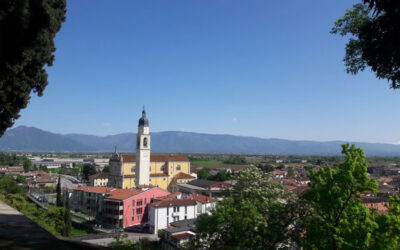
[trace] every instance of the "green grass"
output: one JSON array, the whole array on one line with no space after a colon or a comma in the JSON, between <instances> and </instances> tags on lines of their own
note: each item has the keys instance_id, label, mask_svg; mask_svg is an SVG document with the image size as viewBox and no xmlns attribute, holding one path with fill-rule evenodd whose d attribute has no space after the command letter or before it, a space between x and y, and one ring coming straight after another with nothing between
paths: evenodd
<instances>
[{"instance_id":1,"label":"green grass","mask_svg":"<svg viewBox=\"0 0 400 250\"><path fill-rule=\"evenodd\" d=\"M71 236L75 236L86 235L89 233L85 230L79 229L72 226L71 231Z\"/></svg>"},{"instance_id":2,"label":"green grass","mask_svg":"<svg viewBox=\"0 0 400 250\"><path fill-rule=\"evenodd\" d=\"M71 218L76 220L80 222L82 222L87 221L79 217L72 215L71 214Z\"/></svg>"},{"instance_id":3,"label":"green grass","mask_svg":"<svg viewBox=\"0 0 400 250\"><path fill-rule=\"evenodd\" d=\"M191 164L196 165L203 165L207 166L218 165L222 164L222 162L213 160L194 160L196 161L192 161Z\"/></svg>"}]
</instances>

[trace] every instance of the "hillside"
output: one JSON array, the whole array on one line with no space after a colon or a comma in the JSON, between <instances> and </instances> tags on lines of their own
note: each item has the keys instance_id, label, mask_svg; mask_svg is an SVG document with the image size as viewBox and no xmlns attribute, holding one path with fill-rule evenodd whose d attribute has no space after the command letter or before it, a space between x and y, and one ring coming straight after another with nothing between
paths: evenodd
<instances>
[{"instance_id":1,"label":"hillside","mask_svg":"<svg viewBox=\"0 0 400 250\"><path fill-rule=\"evenodd\" d=\"M341 149L340 145L346 142L340 141L319 142L317 141L299 141L280 139L268 139L228 135L220 135L186 132L169 131L165 132L156 132L152 133L152 152L175 153L179 152L184 153L220 153L255 154L282 154L305 155L339 155ZM13 129L9 129L0 140L0 151L67 152L93 152L112 151L116 145L120 151L131 152L135 151L135 141L136 134L132 133L127 133L105 136L98 136L79 134L57 134L41 130L33 127L20 126ZM400 145L376 143L369 143L357 142L356 145L363 148L368 156L400 156Z\"/></svg>"}]
</instances>

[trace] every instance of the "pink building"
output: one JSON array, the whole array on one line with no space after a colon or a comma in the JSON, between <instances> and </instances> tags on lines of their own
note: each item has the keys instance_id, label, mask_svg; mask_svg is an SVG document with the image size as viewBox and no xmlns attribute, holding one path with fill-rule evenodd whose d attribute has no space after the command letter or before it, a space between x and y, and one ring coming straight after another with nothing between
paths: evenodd
<instances>
[{"instance_id":1,"label":"pink building","mask_svg":"<svg viewBox=\"0 0 400 250\"><path fill-rule=\"evenodd\" d=\"M103 200L103 210L102 214L108 223L118 225L123 228L140 224L148 222L148 206L153 198L169 195L170 193L158 187L154 187L144 191L132 189L116 189L106 194Z\"/></svg>"}]
</instances>

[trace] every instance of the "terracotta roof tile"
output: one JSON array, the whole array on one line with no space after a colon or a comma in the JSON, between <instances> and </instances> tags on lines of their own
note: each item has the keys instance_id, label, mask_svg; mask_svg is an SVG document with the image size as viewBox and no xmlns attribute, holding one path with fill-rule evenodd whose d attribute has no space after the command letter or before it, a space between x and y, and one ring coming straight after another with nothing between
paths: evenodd
<instances>
[{"instance_id":1,"label":"terracotta roof tile","mask_svg":"<svg viewBox=\"0 0 400 250\"><path fill-rule=\"evenodd\" d=\"M152 206L157 207L162 207L175 206L192 205L196 205L196 201L192 199L179 199L175 200L166 200L158 201L151 203Z\"/></svg>"},{"instance_id":2,"label":"terracotta roof tile","mask_svg":"<svg viewBox=\"0 0 400 250\"><path fill-rule=\"evenodd\" d=\"M176 161L189 161L189 160L185 155L181 154L151 154L150 157L150 161L153 162L157 162ZM136 155L134 154L122 154L122 158L124 162L136 162Z\"/></svg>"},{"instance_id":3,"label":"terracotta roof tile","mask_svg":"<svg viewBox=\"0 0 400 250\"><path fill-rule=\"evenodd\" d=\"M168 195L155 198L154 200L160 200L158 201L165 200L172 200L177 199L178 196L181 195L181 192L176 192Z\"/></svg>"},{"instance_id":4,"label":"terracotta roof tile","mask_svg":"<svg viewBox=\"0 0 400 250\"><path fill-rule=\"evenodd\" d=\"M196 179L196 178L188 174L181 172L175 175L176 180L177 179Z\"/></svg>"},{"instance_id":5,"label":"terracotta roof tile","mask_svg":"<svg viewBox=\"0 0 400 250\"><path fill-rule=\"evenodd\" d=\"M89 176L89 178L98 179L108 179L108 173L99 173Z\"/></svg>"},{"instance_id":6,"label":"terracotta roof tile","mask_svg":"<svg viewBox=\"0 0 400 250\"><path fill-rule=\"evenodd\" d=\"M106 198L109 199L120 200L124 200L131 197L141 193L144 191L133 189L116 189L110 192L108 197Z\"/></svg>"},{"instance_id":7,"label":"terracotta roof tile","mask_svg":"<svg viewBox=\"0 0 400 250\"><path fill-rule=\"evenodd\" d=\"M204 204L207 203L215 202L217 200L214 198L203 195L197 194L192 194L188 196L190 197L188 198L194 199L194 200Z\"/></svg>"},{"instance_id":8,"label":"terracotta roof tile","mask_svg":"<svg viewBox=\"0 0 400 250\"><path fill-rule=\"evenodd\" d=\"M130 174L128 175L124 175L124 178L135 178L135 174Z\"/></svg>"}]
</instances>

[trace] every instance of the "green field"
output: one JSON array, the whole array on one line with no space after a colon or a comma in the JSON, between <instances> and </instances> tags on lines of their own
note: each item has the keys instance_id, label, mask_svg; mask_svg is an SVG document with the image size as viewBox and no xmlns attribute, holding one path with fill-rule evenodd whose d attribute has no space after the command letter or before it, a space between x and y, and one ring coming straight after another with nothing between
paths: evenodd
<instances>
[{"instance_id":1,"label":"green field","mask_svg":"<svg viewBox=\"0 0 400 250\"><path fill-rule=\"evenodd\" d=\"M192 165L201 165L206 166L219 165L223 163L221 161L211 160L196 160L191 162Z\"/></svg>"}]
</instances>

